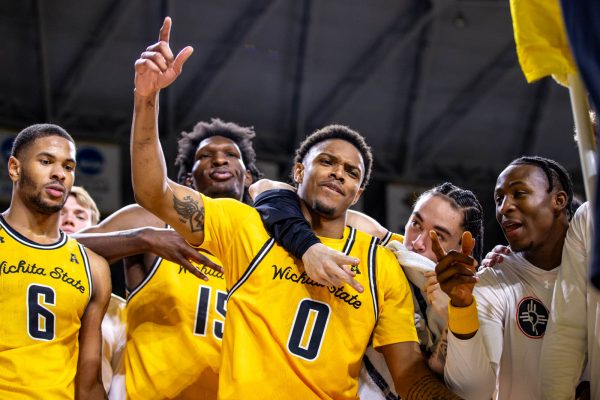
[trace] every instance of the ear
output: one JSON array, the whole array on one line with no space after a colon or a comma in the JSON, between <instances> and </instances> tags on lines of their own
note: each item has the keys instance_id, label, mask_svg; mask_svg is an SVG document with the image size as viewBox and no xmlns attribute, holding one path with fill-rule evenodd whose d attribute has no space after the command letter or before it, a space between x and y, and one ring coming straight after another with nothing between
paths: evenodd
<instances>
[{"instance_id":1,"label":"ear","mask_svg":"<svg viewBox=\"0 0 600 400\"><path fill-rule=\"evenodd\" d=\"M254 183L253 180L252 174L251 174L250 170L246 169L245 172L245 187L248 187Z\"/></svg>"},{"instance_id":2,"label":"ear","mask_svg":"<svg viewBox=\"0 0 600 400\"><path fill-rule=\"evenodd\" d=\"M293 168L293 177L294 181L296 184L300 184L303 182L304 170L304 165L301 163L296 163Z\"/></svg>"},{"instance_id":3,"label":"ear","mask_svg":"<svg viewBox=\"0 0 600 400\"><path fill-rule=\"evenodd\" d=\"M8 162L8 166L9 176L11 180L13 183L18 181L21 173L21 168L20 161L13 156L10 156Z\"/></svg>"},{"instance_id":4,"label":"ear","mask_svg":"<svg viewBox=\"0 0 600 400\"><path fill-rule=\"evenodd\" d=\"M555 209L559 212L560 212L567 208L568 204L568 197L566 193L567 192L560 190L562 191L557 191L553 197L553 205Z\"/></svg>"},{"instance_id":5,"label":"ear","mask_svg":"<svg viewBox=\"0 0 600 400\"><path fill-rule=\"evenodd\" d=\"M359 189L353 200L351 205L353 206L354 205L357 203L361 196L364 191L364 188L360 188L362 189Z\"/></svg>"}]
</instances>

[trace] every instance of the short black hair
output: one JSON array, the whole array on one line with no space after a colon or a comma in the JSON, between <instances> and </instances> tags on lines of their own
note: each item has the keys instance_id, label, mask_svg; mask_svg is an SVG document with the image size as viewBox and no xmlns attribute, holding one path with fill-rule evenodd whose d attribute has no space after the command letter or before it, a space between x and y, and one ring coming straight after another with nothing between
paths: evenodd
<instances>
[{"instance_id":1,"label":"short black hair","mask_svg":"<svg viewBox=\"0 0 600 400\"><path fill-rule=\"evenodd\" d=\"M256 134L253 127L244 127L232 122L225 122L217 118L212 118L210 122L201 121L196 124L191 132L182 132L181 137L178 142L178 151L175 163L179 168L177 176L178 182L183 183L188 175L192 170L195 160L195 154L200 143L205 139L216 136L221 136L230 139L237 145L240 150L242 159L245 165L246 169L250 171L254 182L262 178L263 174L259 170L256 165L256 154L252 144Z\"/></svg>"},{"instance_id":2,"label":"short black hair","mask_svg":"<svg viewBox=\"0 0 600 400\"><path fill-rule=\"evenodd\" d=\"M554 187L559 185L567 194L567 205L565 207L569 221L573 216L575 211L573 201L573 184L570 176L566 169L560 164L554 160L538 156L523 156L512 161L509 165L531 165L539 167L546 175L549 185L547 192L550 193L554 190Z\"/></svg>"},{"instance_id":3,"label":"short black hair","mask_svg":"<svg viewBox=\"0 0 600 400\"><path fill-rule=\"evenodd\" d=\"M69 133L61 127L53 124L44 123L42 124L34 124L22 130L14 139L11 151L11 156L18 158L19 154L21 153L37 139L50 136L59 136L75 144L75 142Z\"/></svg>"},{"instance_id":4,"label":"short black hair","mask_svg":"<svg viewBox=\"0 0 600 400\"><path fill-rule=\"evenodd\" d=\"M362 156L365 167L365 173L361 184L361 188L366 187L370 179L373 161L372 151L362 135L346 126L337 124L333 124L320 129L307 136L296 151L294 160L294 164L302 162L312 147L324 141L332 139L340 139L349 142L358 149Z\"/></svg>"},{"instance_id":5,"label":"short black hair","mask_svg":"<svg viewBox=\"0 0 600 400\"><path fill-rule=\"evenodd\" d=\"M479 262L481 262L483 250L484 228L484 215L482 206L474 193L470 191L456 186L449 182L444 183L426 191L417 200L417 201L426 195L440 196L448 199L453 208L463 211L463 229L470 232L475 242L475 246L473 250L473 257Z\"/></svg>"}]
</instances>

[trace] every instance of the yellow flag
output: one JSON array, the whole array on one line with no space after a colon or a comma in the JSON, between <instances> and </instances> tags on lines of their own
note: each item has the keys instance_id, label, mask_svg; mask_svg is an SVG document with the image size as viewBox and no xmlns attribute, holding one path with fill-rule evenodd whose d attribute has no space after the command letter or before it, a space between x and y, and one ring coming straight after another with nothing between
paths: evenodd
<instances>
[{"instance_id":1,"label":"yellow flag","mask_svg":"<svg viewBox=\"0 0 600 400\"><path fill-rule=\"evenodd\" d=\"M567 75L577 73L577 71L566 34L559 0L510 0L510 4L513 23L514 34L519 62L527 80L530 83L546 76L551 75L560 83L567 86Z\"/></svg>"}]
</instances>

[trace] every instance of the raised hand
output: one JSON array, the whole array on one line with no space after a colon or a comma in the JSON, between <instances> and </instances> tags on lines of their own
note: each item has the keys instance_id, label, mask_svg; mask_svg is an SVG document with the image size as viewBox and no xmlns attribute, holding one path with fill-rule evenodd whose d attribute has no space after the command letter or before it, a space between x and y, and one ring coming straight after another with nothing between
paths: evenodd
<instances>
[{"instance_id":1,"label":"raised hand","mask_svg":"<svg viewBox=\"0 0 600 400\"><path fill-rule=\"evenodd\" d=\"M511 253L511 248L506 246L500 245L496 245L491 251L487 253L485 257L482 261L482 267L486 268L501 264L504 260L503 256Z\"/></svg>"},{"instance_id":2,"label":"raised hand","mask_svg":"<svg viewBox=\"0 0 600 400\"><path fill-rule=\"evenodd\" d=\"M157 93L159 90L168 86L178 77L182 70L182 66L191 55L193 51L192 47L188 46L184 48L174 57L169 45L170 32L172 22L170 17L166 17L159 33L159 41L146 49L135 63L135 89L137 94L144 97L151 96Z\"/></svg>"},{"instance_id":3,"label":"raised hand","mask_svg":"<svg viewBox=\"0 0 600 400\"><path fill-rule=\"evenodd\" d=\"M470 232L464 231L462 238L462 248L460 252L453 250L447 253L440 244L438 236L434 231L430 231L430 236L432 240L432 249L437 258L438 262L435 269L438 283L442 289L450 298L452 305L456 307L465 307L471 304L473 300L472 292L475 285L479 279L475 276L477 261L470 256L475 244Z\"/></svg>"},{"instance_id":4,"label":"raised hand","mask_svg":"<svg viewBox=\"0 0 600 400\"><path fill-rule=\"evenodd\" d=\"M364 289L354 278L355 274L351 269L351 265L358 265L360 261L353 257L348 256L343 253L330 248L320 243L311 246L302 256L302 260L306 274L313 280L324 285L339 287L345 282L355 289L357 292L362 293Z\"/></svg>"}]
</instances>

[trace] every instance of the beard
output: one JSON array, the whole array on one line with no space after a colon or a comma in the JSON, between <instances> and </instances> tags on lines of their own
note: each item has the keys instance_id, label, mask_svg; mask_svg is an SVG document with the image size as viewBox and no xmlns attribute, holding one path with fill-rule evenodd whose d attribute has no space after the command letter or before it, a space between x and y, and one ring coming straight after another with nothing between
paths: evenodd
<instances>
[{"instance_id":1,"label":"beard","mask_svg":"<svg viewBox=\"0 0 600 400\"><path fill-rule=\"evenodd\" d=\"M34 182L23 169L19 181L19 185L24 194L24 197L27 203L31 205L34 210L43 214L51 215L60 211L63 207L67 199L66 192L61 204L54 204L44 201L41 196L41 191L38 191Z\"/></svg>"},{"instance_id":2,"label":"beard","mask_svg":"<svg viewBox=\"0 0 600 400\"><path fill-rule=\"evenodd\" d=\"M320 215L324 217L333 217L336 211L336 208L331 206L327 206L323 204L317 200L315 200L312 207L314 211L315 212Z\"/></svg>"}]
</instances>

